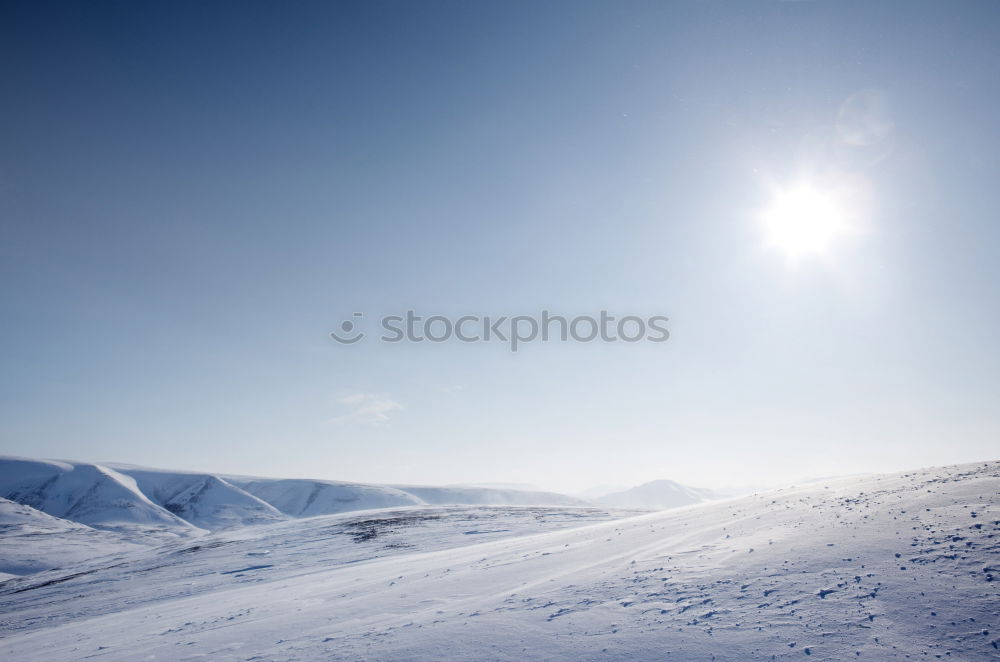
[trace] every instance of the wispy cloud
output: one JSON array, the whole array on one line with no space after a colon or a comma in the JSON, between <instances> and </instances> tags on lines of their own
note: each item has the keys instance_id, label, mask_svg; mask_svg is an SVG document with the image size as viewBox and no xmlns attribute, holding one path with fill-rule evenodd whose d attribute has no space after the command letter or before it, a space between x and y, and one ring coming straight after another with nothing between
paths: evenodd
<instances>
[{"instance_id":1,"label":"wispy cloud","mask_svg":"<svg viewBox=\"0 0 1000 662\"><path fill-rule=\"evenodd\" d=\"M339 398L337 402L350 410L348 412L330 419L332 423L341 425L349 423L379 425L388 421L391 412L402 408L401 404L386 395L370 393L356 393Z\"/></svg>"}]
</instances>

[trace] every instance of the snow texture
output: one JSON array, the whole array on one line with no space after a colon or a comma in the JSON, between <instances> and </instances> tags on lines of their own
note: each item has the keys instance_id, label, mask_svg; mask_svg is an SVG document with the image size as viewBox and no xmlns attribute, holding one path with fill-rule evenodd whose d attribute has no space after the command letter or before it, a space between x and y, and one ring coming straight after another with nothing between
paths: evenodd
<instances>
[{"instance_id":1,"label":"snow texture","mask_svg":"<svg viewBox=\"0 0 1000 662\"><path fill-rule=\"evenodd\" d=\"M322 516L230 530L0 583L0 659L20 660L440 660L814 660L999 659L1000 595L994 578L1000 565L1000 463L982 463L895 474L845 478L641 515L568 506L414 506Z\"/></svg>"}]
</instances>

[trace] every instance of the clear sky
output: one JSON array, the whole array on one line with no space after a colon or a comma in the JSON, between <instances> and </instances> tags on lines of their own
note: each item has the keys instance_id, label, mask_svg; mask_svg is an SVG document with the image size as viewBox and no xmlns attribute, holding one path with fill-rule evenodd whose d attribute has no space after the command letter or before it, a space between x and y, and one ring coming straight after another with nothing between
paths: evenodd
<instances>
[{"instance_id":1,"label":"clear sky","mask_svg":"<svg viewBox=\"0 0 1000 662\"><path fill-rule=\"evenodd\" d=\"M0 453L255 474L412 483L521 482L565 491L665 478L707 487L1000 458L1000 38L998 3L794 2L404 2L186 2L2 3L0 22ZM368 322L410 309L426 314L663 314L671 319L666 343L534 343L515 353L496 343L336 344L328 334L359 310ZM841 228L809 250L769 224L778 208L803 189L813 196L793 212L815 220L832 199Z\"/></svg>"}]
</instances>

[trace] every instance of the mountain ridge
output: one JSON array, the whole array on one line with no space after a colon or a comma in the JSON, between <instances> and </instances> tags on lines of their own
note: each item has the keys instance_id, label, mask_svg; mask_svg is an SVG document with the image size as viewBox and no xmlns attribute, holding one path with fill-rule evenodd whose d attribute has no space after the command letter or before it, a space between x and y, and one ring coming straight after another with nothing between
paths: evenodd
<instances>
[{"instance_id":1,"label":"mountain ridge","mask_svg":"<svg viewBox=\"0 0 1000 662\"><path fill-rule=\"evenodd\" d=\"M269 478L153 468L114 463L97 463L0 456L0 497L29 507L52 517L136 538L155 529L162 535L153 537L160 543L164 536L178 538L201 535L207 532L308 517L379 508L428 505L545 505L578 506L590 505L585 501L553 492L477 487L370 484L334 480Z\"/></svg>"}]
</instances>

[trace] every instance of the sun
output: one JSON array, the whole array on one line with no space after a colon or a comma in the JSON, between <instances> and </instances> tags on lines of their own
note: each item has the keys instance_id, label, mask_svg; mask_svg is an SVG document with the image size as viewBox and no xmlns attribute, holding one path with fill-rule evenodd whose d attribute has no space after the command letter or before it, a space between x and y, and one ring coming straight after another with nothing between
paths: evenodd
<instances>
[{"instance_id":1,"label":"sun","mask_svg":"<svg viewBox=\"0 0 1000 662\"><path fill-rule=\"evenodd\" d=\"M768 245L785 253L788 258L793 259L826 254L837 239L848 233L850 229L848 214L833 193L808 184L801 184L789 189L777 192L771 206L763 215Z\"/></svg>"}]
</instances>

